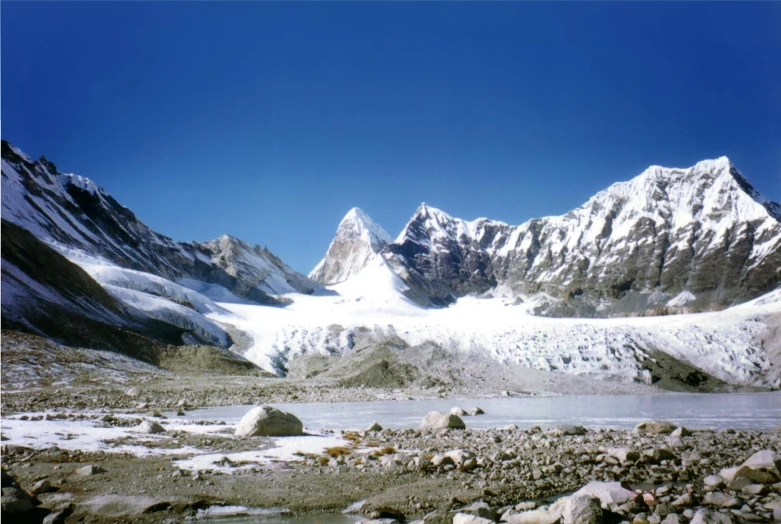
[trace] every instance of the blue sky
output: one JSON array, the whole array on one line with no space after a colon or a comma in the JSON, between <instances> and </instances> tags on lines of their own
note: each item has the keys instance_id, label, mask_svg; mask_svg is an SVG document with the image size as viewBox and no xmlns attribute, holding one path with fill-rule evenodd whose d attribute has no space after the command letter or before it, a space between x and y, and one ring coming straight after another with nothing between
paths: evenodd
<instances>
[{"instance_id":1,"label":"blue sky","mask_svg":"<svg viewBox=\"0 0 781 524\"><path fill-rule=\"evenodd\" d=\"M764 195L781 201L781 3L583 2L412 3L260 2L2 2L2 135L32 156L47 155L61 170L91 177L154 228L178 240L204 240L226 233L266 246L299 271L308 272L324 253L343 214L358 205L395 236L421 201L467 219L484 216L518 224L532 217L564 213L615 181L629 179L651 164L686 167L701 159L727 155Z\"/></svg>"}]
</instances>

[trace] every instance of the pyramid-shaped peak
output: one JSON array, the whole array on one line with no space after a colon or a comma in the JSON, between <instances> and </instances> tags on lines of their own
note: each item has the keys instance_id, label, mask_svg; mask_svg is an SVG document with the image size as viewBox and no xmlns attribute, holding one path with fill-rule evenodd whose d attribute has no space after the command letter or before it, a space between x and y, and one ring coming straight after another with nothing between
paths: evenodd
<instances>
[{"instance_id":1,"label":"pyramid-shaped peak","mask_svg":"<svg viewBox=\"0 0 781 524\"><path fill-rule=\"evenodd\" d=\"M367 214L361 209L357 207L352 207L346 214L340 223L337 232L337 237L342 232L346 230L356 233L374 245L379 244L385 244L391 241L390 235Z\"/></svg>"},{"instance_id":2,"label":"pyramid-shaped peak","mask_svg":"<svg viewBox=\"0 0 781 524\"><path fill-rule=\"evenodd\" d=\"M368 264L377 257L380 251L393 240L387 232L358 207L354 207L348 211L338 226L335 237L330 244L325 256L310 274L310 278L323 284L335 284L344 281L360 272Z\"/></svg>"},{"instance_id":3,"label":"pyramid-shaped peak","mask_svg":"<svg viewBox=\"0 0 781 524\"><path fill-rule=\"evenodd\" d=\"M451 219L452 217L448 214L440 209L429 205L424 202L422 202L418 207L413 215L413 219L417 217L428 218L440 218Z\"/></svg>"}]
</instances>

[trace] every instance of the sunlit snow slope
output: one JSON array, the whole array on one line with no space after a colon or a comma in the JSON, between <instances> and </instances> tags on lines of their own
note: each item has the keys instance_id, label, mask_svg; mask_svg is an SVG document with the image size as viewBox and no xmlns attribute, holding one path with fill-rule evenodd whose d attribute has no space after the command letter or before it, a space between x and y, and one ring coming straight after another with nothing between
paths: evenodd
<instances>
[{"instance_id":1,"label":"sunlit snow slope","mask_svg":"<svg viewBox=\"0 0 781 524\"><path fill-rule=\"evenodd\" d=\"M232 323L252 334L254 343L244 356L268 370L283 373L287 362L300 355L346 353L353 349L358 338L368 336L377 343L396 336L411 346L432 342L450 351L484 353L503 363L570 374L644 382L649 379L641 364L653 352L661 350L729 383L765 386L781 384L778 377L769 376L770 362L757 337L766 327L759 320L768 315L781 312L781 289L748 303L719 312L670 316L611 319L539 318L528 313L534 304L515 305L497 298L464 297L445 310L420 308L406 298L404 283L380 260L346 282L328 288L324 293L313 296L296 295L294 302L285 308L229 303L219 304L231 313L211 313L208 317Z\"/></svg>"}]
</instances>

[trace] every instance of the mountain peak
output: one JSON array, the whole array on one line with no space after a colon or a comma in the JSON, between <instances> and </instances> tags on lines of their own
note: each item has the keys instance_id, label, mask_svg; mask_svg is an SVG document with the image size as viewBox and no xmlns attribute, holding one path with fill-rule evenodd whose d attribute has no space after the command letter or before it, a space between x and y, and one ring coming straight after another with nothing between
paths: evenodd
<instances>
[{"instance_id":1,"label":"mountain peak","mask_svg":"<svg viewBox=\"0 0 781 524\"><path fill-rule=\"evenodd\" d=\"M341 221L325 256L312 271L309 276L313 280L325 284L337 284L356 274L379 255L380 251L392 240L387 232L358 207L352 207Z\"/></svg>"}]
</instances>

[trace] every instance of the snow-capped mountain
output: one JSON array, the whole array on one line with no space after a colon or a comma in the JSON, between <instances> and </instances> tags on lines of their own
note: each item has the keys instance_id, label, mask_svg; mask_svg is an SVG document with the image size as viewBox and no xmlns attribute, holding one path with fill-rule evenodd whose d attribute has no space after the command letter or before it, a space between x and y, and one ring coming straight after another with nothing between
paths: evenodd
<instances>
[{"instance_id":1,"label":"snow-capped mountain","mask_svg":"<svg viewBox=\"0 0 781 524\"><path fill-rule=\"evenodd\" d=\"M143 286L126 284L130 281L144 281L137 277L121 278L120 272L133 272L100 265L104 278L96 279L92 272L72 262L24 229L3 219L2 227L2 325L4 329L14 329L51 337L67 343L96 348L111 348L143 358L150 356L146 350L157 343L170 344L192 343L227 347L231 339L223 329L197 312L196 307L204 312L221 310L218 306L196 298L197 293L187 290L178 302L166 298L165 286L176 286L160 277L146 276L159 281L154 294L142 292Z\"/></svg>"},{"instance_id":2,"label":"snow-capped mountain","mask_svg":"<svg viewBox=\"0 0 781 524\"><path fill-rule=\"evenodd\" d=\"M377 258L381 250L392 241L388 233L360 209L355 207L348 212L339 224L335 237L331 243L325 256L309 275L310 279L323 284L336 284L342 282L355 275Z\"/></svg>"},{"instance_id":3,"label":"snow-capped mountain","mask_svg":"<svg viewBox=\"0 0 781 524\"><path fill-rule=\"evenodd\" d=\"M545 297L537 311L553 315L582 316L633 314L667 308L710 309L750 299L781 285L781 206L762 197L726 158L702 161L687 170L652 166L631 181L614 184L566 215L534 219L516 227L483 218L467 222L422 203L396 240L383 249L383 256L409 287L408 296L423 306L444 306L465 295L491 293L521 299Z\"/></svg>"},{"instance_id":4,"label":"snow-capped mountain","mask_svg":"<svg viewBox=\"0 0 781 524\"><path fill-rule=\"evenodd\" d=\"M154 231L92 181L77 175L60 173L54 164L43 157L35 162L8 142L2 141L2 217L28 230L40 239L72 258L80 253L101 257L119 266L157 275L170 280L188 279L221 285L236 295L262 303L274 303L278 300L269 295L293 292L310 293L317 287L316 283L296 272L265 248L250 245L227 235L205 242L179 242Z\"/></svg>"},{"instance_id":5,"label":"snow-capped mountain","mask_svg":"<svg viewBox=\"0 0 781 524\"><path fill-rule=\"evenodd\" d=\"M772 346L781 313L781 208L758 194L726 158L702 162L689 169L650 168L631 181L615 184L564 216L535 219L517 227L483 218L467 222L422 203L395 241L358 208L347 212L325 257L310 275L329 287L318 293L319 284L289 268L269 251L226 235L207 242L177 242L150 229L93 182L75 175L62 175L45 157L35 162L3 141L2 178L3 248L2 327L43 334L69 343L112 348L147 347L137 337L165 344L205 344L227 347L269 371L284 375L307 356L350 355L373 347L420 357L446 372L462 358L487 358L505 366L560 375L652 384L672 370L677 384L694 387L710 377L730 384L780 387L778 349ZM539 317L534 314L581 316L619 316L667 309L676 312L718 308L768 293L761 298L717 312L669 317L592 319ZM284 300L288 307L268 307Z\"/></svg>"}]
</instances>

